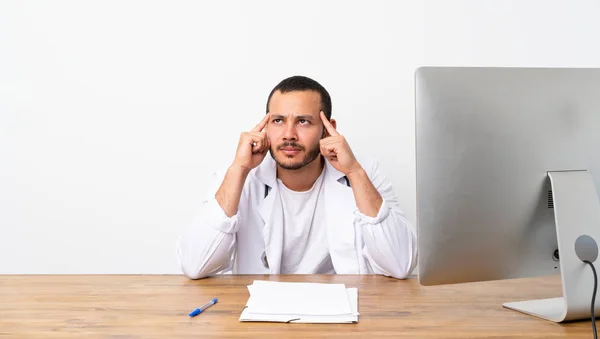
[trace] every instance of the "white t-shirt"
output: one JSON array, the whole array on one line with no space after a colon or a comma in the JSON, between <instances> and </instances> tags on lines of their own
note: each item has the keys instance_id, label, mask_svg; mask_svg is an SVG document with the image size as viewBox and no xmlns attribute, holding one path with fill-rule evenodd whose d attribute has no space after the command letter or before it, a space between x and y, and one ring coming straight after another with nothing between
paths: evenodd
<instances>
[{"instance_id":1,"label":"white t-shirt","mask_svg":"<svg viewBox=\"0 0 600 339\"><path fill-rule=\"evenodd\" d=\"M321 173L310 190L301 192L292 191L283 184L281 180L277 179L284 214L283 237L283 250L281 262L281 274L331 274L335 273L330 257L327 238L327 233L324 215L325 208L319 198L322 186L325 169Z\"/></svg>"}]
</instances>

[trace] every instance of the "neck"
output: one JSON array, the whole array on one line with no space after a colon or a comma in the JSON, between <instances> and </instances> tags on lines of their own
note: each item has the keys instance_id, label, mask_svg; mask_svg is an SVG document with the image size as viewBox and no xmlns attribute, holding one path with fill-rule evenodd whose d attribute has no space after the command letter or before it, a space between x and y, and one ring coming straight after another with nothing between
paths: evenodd
<instances>
[{"instance_id":1,"label":"neck","mask_svg":"<svg viewBox=\"0 0 600 339\"><path fill-rule=\"evenodd\" d=\"M277 165L277 177L282 181L285 186L291 190L300 192L309 190L314 184L317 179L322 172L324 165L324 159L320 154L317 158L307 165L297 170L293 170L285 169Z\"/></svg>"}]
</instances>

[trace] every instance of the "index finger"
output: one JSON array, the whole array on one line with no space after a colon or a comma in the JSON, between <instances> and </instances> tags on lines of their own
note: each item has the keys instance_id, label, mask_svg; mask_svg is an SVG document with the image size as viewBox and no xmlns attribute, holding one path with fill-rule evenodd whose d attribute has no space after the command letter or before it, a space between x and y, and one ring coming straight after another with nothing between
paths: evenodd
<instances>
[{"instance_id":1,"label":"index finger","mask_svg":"<svg viewBox=\"0 0 600 339\"><path fill-rule=\"evenodd\" d=\"M330 136L338 136L339 134L335 128L333 126L327 119L323 111L321 111L320 114L321 119L326 129Z\"/></svg>"},{"instance_id":2,"label":"index finger","mask_svg":"<svg viewBox=\"0 0 600 339\"><path fill-rule=\"evenodd\" d=\"M266 126L267 125L270 114L271 113L267 113L263 119L250 131L255 132L261 132Z\"/></svg>"}]
</instances>

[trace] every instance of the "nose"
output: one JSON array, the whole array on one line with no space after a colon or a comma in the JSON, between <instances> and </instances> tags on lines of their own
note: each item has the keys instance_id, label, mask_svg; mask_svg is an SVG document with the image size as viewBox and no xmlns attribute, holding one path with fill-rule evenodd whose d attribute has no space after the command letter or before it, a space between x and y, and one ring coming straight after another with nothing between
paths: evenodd
<instances>
[{"instance_id":1,"label":"nose","mask_svg":"<svg viewBox=\"0 0 600 339\"><path fill-rule=\"evenodd\" d=\"M295 125L292 121L291 123L287 123L284 128L283 139L287 141L296 141L297 139L297 135Z\"/></svg>"}]
</instances>

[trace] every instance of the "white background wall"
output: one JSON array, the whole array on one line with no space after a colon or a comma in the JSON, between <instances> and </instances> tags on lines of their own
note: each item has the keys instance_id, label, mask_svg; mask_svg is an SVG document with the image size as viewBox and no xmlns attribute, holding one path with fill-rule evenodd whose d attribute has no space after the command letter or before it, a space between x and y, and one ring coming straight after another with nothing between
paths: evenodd
<instances>
[{"instance_id":1,"label":"white background wall","mask_svg":"<svg viewBox=\"0 0 600 339\"><path fill-rule=\"evenodd\" d=\"M600 49L597 35L600 30L600 2L593 0L496 0L320 1L287 2L271 1L87 1L24 2L0 1L0 273L179 273L175 258L175 243L182 228L192 220L212 168L231 161L239 133L253 126L262 116L267 93L281 78L300 73L322 82L333 96L334 116L356 152L378 157L392 181L410 221L415 221L413 70L421 65L600 67Z\"/></svg>"},{"instance_id":2,"label":"white background wall","mask_svg":"<svg viewBox=\"0 0 600 339\"><path fill-rule=\"evenodd\" d=\"M443 66L505 66L528 67L600 67L600 1L596 0L425 0L424 31L424 64Z\"/></svg>"},{"instance_id":3,"label":"white background wall","mask_svg":"<svg viewBox=\"0 0 600 339\"><path fill-rule=\"evenodd\" d=\"M377 157L392 180L409 219L415 220L413 72L423 58L423 1L106 1L13 1L0 1L0 273L180 273L175 258L175 244L180 231L193 220L212 169L232 161L239 133L254 126L263 116L266 97L273 86L289 75L302 74L318 80L330 91L340 132L346 135L356 153Z\"/></svg>"}]
</instances>

